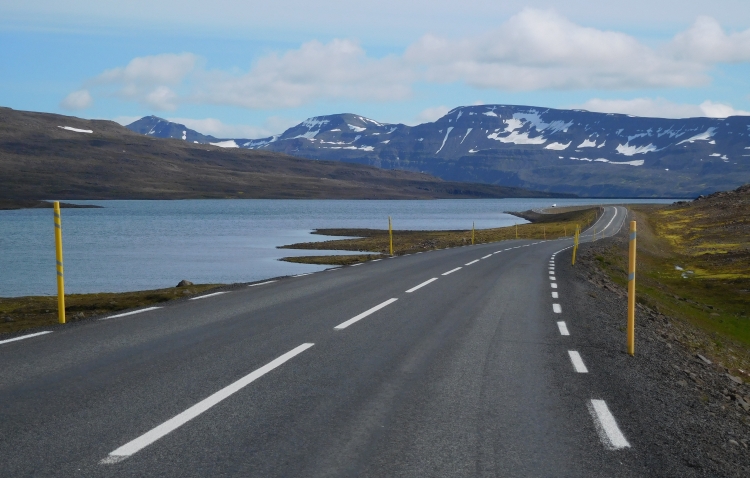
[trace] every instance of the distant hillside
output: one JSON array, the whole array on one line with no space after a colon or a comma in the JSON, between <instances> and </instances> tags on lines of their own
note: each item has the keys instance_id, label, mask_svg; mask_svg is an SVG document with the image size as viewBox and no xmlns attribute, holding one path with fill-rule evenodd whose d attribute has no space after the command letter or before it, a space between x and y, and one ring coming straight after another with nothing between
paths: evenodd
<instances>
[{"instance_id":1,"label":"distant hillside","mask_svg":"<svg viewBox=\"0 0 750 478\"><path fill-rule=\"evenodd\" d=\"M402 171L388 171L363 165L302 159L274 152L224 148L180 140L162 139L135 133L114 122L83 119L58 115L17 111L0 107L0 199L87 199L261 198L461 198L538 197L544 194L513 188L443 181L429 175Z\"/></svg>"},{"instance_id":2,"label":"distant hillside","mask_svg":"<svg viewBox=\"0 0 750 478\"><path fill-rule=\"evenodd\" d=\"M750 180L750 117L666 119L521 106L483 105L456 108L437 121L411 127L401 124L385 124L354 114L341 114L311 118L279 135L260 139L193 139L199 142L213 142L224 146L282 152L308 158L367 164L383 168L424 172L452 181L470 181L600 197L690 197L736 187ZM159 137L159 131L173 131L162 124L149 133ZM178 138L187 130L187 141L192 137L190 130L178 129L179 136L169 132L169 137Z\"/></svg>"}]
</instances>

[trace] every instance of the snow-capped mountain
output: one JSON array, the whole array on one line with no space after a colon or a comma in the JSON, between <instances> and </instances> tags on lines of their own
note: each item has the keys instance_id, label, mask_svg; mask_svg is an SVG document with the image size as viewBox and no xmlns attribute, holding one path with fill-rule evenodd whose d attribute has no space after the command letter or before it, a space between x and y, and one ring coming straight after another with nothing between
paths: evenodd
<instances>
[{"instance_id":1,"label":"snow-capped mountain","mask_svg":"<svg viewBox=\"0 0 750 478\"><path fill-rule=\"evenodd\" d=\"M221 146L271 150L308 158L363 163L384 168L423 171L449 180L472 181L597 196L689 197L750 182L750 117L666 119L520 106L482 105L455 108L437 121L411 127L401 124L385 124L354 114L341 114L311 118L277 136L259 139L215 139L154 117L144 118L127 127L141 133Z\"/></svg>"}]
</instances>

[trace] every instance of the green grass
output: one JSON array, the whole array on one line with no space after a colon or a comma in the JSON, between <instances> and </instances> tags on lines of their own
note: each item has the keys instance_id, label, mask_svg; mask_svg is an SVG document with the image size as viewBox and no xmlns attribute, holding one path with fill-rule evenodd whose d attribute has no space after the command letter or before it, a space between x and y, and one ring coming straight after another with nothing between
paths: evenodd
<instances>
[{"instance_id":1,"label":"green grass","mask_svg":"<svg viewBox=\"0 0 750 478\"><path fill-rule=\"evenodd\" d=\"M74 322L88 317L114 313L121 310L152 305L183 297L195 295L220 286L215 284L204 284L186 287L119 293L106 293L76 294L66 295L66 322ZM57 296L27 296L12 298L0 298L0 333L10 333L32 328L52 325L58 323L57 307Z\"/></svg>"}]
</instances>

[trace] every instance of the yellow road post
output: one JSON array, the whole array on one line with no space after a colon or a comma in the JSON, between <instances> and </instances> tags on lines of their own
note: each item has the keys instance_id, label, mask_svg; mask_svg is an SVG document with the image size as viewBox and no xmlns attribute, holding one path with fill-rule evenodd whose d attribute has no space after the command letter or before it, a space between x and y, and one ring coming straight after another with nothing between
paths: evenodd
<instances>
[{"instance_id":1,"label":"yellow road post","mask_svg":"<svg viewBox=\"0 0 750 478\"><path fill-rule=\"evenodd\" d=\"M636 262L636 221L631 221L630 226L629 249L628 291L628 311L627 334L627 345L628 353L633 357L635 350L635 339L634 335L635 321L635 284Z\"/></svg>"},{"instance_id":2,"label":"yellow road post","mask_svg":"<svg viewBox=\"0 0 750 478\"><path fill-rule=\"evenodd\" d=\"M574 244L572 256L572 265L575 265L577 250L579 242L579 227L577 224L576 229L574 235Z\"/></svg>"},{"instance_id":3,"label":"yellow road post","mask_svg":"<svg viewBox=\"0 0 750 478\"><path fill-rule=\"evenodd\" d=\"M472 226L472 245L476 244L475 243L475 224L473 221Z\"/></svg>"},{"instance_id":4,"label":"yellow road post","mask_svg":"<svg viewBox=\"0 0 750 478\"><path fill-rule=\"evenodd\" d=\"M64 276L63 261L62 238L60 208L59 201L54 201L54 218L55 234L56 256L57 285L58 297L58 317L59 323L63 324L66 323L65 310L64 287Z\"/></svg>"},{"instance_id":5,"label":"yellow road post","mask_svg":"<svg viewBox=\"0 0 750 478\"><path fill-rule=\"evenodd\" d=\"M518 238L518 226L519 225L515 224L515 234L517 240Z\"/></svg>"},{"instance_id":6,"label":"yellow road post","mask_svg":"<svg viewBox=\"0 0 750 478\"><path fill-rule=\"evenodd\" d=\"M391 218L390 215L388 219L389 223L389 251L391 256L393 256L393 242L392 225Z\"/></svg>"},{"instance_id":7,"label":"yellow road post","mask_svg":"<svg viewBox=\"0 0 750 478\"><path fill-rule=\"evenodd\" d=\"M546 226L543 226L543 237L545 241L546 239Z\"/></svg>"}]
</instances>

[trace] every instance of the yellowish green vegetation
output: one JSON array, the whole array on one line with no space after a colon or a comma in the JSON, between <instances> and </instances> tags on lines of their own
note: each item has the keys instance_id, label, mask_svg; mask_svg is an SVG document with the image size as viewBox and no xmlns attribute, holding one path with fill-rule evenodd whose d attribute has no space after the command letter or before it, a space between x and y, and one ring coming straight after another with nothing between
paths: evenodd
<instances>
[{"instance_id":1,"label":"yellowish green vegetation","mask_svg":"<svg viewBox=\"0 0 750 478\"><path fill-rule=\"evenodd\" d=\"M750 189L746 188L744 194L736 192L722 193L694 202L668 206L633 206L638 228L637 283L638 300L668 316L682 319L708 333L710 350L729 365L750 361ZM626 286L627 247L619 246L611 248L596 258L616 283Z\"/></svg>"},{"instance_id":2,"label":"yellowish green vegetation","mask_svg":"<svg viewBox=\"0 0 750 478\"><path fill-rule=\"evenodd\" d=\"M474 239L476 244L516 239L516 234L519 239L554 239L565 236L572 236L577 225L583 228L595 221L601 209L588 207L588 208L569 210L553 214L542 214L527 212L518 215L535 222L510 227L476 230ZM356 238L294 244L283 247L291 249L330 250L342 250L389 254L389 235L387 230L359 229L322 229L314 232L318 234L333 236L351 236ZM472 238L472 230L448 231L407 231L395 230L393 234L394 255L399 255L471 244ZM358 255L307 256L297 257L286 257L281 260L298 263L344 265L376 259L378 254Z\"/></svg>"},{"instance_id":3,"label":"yellowish green vegetation","mask_svg":"<svg viewBox=\"0 0 750 478\"><path fill-rule=\"evenodd\" d=\"M182 297L192 296L217 287L214 283L184 287L121 293L72 294L65 297L66 321L73 322L89 317L113 313L122 310L153 305ZM58 323L56 296L29 296L13 298L0 298L0 333L10 333L32 328L52 325Z\"/></svg>"}]
</instances>

